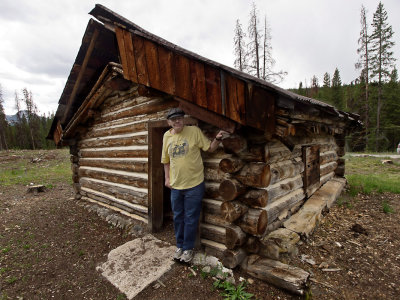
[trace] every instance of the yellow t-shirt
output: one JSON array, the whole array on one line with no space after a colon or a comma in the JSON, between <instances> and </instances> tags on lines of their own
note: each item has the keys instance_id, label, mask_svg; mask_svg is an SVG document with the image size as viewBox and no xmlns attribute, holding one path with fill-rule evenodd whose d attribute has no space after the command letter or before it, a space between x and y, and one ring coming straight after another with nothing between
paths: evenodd
<instances>
[{"instance_id":1,"label":"yellow t-shirt","mask_svg":"<svg viewBox=\"0 0 400 300\"><path fill-rule=\"evenodd\" d=\"M200 150L207 151L209 148L211 143L208 138L204 136L203 132L197 126L184 126L183 130L179 133L175 134L171 134L171 130L166 131L163 138L163 145L161 162L164 164L170 163L170 185L175 189L187 189L196 186L204 181L204 168Z\"/></svg>"}]
</instances>

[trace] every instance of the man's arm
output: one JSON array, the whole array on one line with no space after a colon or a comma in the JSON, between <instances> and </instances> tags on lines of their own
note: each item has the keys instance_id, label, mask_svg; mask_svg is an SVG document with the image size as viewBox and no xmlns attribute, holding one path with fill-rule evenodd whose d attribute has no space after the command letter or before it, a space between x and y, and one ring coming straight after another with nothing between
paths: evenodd
<instances>
[{"instance_id":1,"label":"man's arm","mask_svg":"<svg viewBox=\"0 0 400 300\"><path fill-rule=\"evenodd\" d=\"M210 152L214 152L218 147L222 140L222 138L224 134L228 134L228 132L222 130L218 132L218 133L211 143L209 149L206 151Z\"/></svg>"},{"instance_id":2,"label":"man's arm","mask_svg":"<svg viewBox=\"0 0 400 300\"><path fill-rule=\"evenodd\" d=\"M170 180L170 163L165 163L167 164L164 164L165 181L165 186L171 189Z\"/></svg>"}]
</instances>

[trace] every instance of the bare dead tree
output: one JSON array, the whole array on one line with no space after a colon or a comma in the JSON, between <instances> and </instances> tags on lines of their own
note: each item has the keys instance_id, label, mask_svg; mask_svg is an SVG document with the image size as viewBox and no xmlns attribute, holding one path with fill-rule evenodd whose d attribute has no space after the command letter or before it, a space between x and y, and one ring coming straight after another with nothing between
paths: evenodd
<instances>
[{"instance_id":1,"label":"bare dead tree","mask_svg":"<svg viewBox=\"0 0 400 300\"><path fill-rule=\"evenodd\" d=\"M33 100L32 92L27 90L27 88L23 89L24 100L27 110L27 118L30 136L33 150L35 150L36 149L35 144L36 144L34 136L34 132L38 129L36 125L37 125L36 119L38 110L36 105Z\"/></svg>"},{"instance_id":2,"label":"bare dead tree","mask_svg":"<svg viewBox=\"0 0 400 300\"><path fill-rule=\"evenodd\" d=\"M246 64L245 60L246 56L245 47L245 39L246 35L245 32L243 32L241 23L240 22L238 18L236 22L234 41L234 52L235 56L234 67L243 72Z\"/></svg>"},{"instance_id":3,"label":"bare dead tree","mask_svg":"<svg viewBox=\"0 0 400 300\"><path fill-rule=\"evenodd\" d=\"M4 103L2 87L0 83L0 150L8 150L6 138L6 130L8 123L7 125L6 115L5 115L3 103Z\"/></svg>"},{"instance_id":4,"label":"bare dead tree","mask_svg":"<svg viewBox=\"0 0 400 300\"><path fill-rule=\"evenodd\" d=\"M247 45L247 52L246 59L248 63L246 66L246 69L249 74L260 78L260 61L261 39L262 36L259 30L259 24L258 11L254 2L253 1L252 6L250 13L250 18L248 28L248 32L249 42Z\"/></svg>"},{"instance_id":5,"label":"bare dead tree","mask_svg":"<svg viewBox=\"0 0 400 300\"><path fill-rule=\"evenodd\" d=\"M370 68L369 64L370 58L369 47L370 41L368 33L368 25L366 15L366 9L362 4L360 15L360 22L361 26L360 35L358 42L359 48L356 50L359 55L359 60L355 65L356 69L361 69L361 76L365 85L365 96L364 111L365 109L364 121L366 132L365 139L366 137L366 144L368 144L369 124L369 76Z\"/></svg>"},{"instance_id":6,"label":"bare dead tree","mask_svg":"<svg viewBox=\"0 0 400 300\"><path fill-rule=\"evenodd\" d=\"M271 29L267 21L267 17L264 15L264 24L263 47L263 54L262 59L263 63L262 72L262 79L270 82L277 83L282 81L287 74L287 72L282 70L276 72L274 69L276 62L272 55L272 42Z\"/></svg>"}]
</instances>

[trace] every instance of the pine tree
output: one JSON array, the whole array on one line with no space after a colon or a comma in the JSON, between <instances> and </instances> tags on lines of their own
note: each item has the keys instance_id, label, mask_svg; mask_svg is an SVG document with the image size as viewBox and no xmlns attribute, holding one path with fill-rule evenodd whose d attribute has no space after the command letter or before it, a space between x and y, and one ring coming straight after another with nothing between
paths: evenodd
<instances>
[{"instance_id":1,"label":"pine tree","mask_svg":"<svg viewBox=\"0 0 400 300\"><path fill-rule=\"evenodd\" d=\"M393 151L394 147L395 149L400 140L400 85L399 81L398 72L396 68L394 68L390 76L390 81L384 85L385 105L383 108L382 114L386 117L382 121L383 125L385 129L385 134L389 142L387 146L389 151Z\"/></svg>"},{"instance_id":2,"label":"pine tree","mask_svg":"<svg viewBox=\"0 0 400 300\"><path fill-rule=\"evenodd\" d=\"M390 73L393 68L395 60L393 53L390 49L394 46L394 42L392 41L393 33L392 27L387 22L387 14L381 1L378 5L377 9L373 16L373 32L370 37L371 46L370 50L371 56L370 62L372 71L371 76L372 79L377 78L378 90L378 94L376 128L376 142L375 146L377 152L381 136L380 128L381 122L381 113L383 102L383 97L382 93L383 89L383 83L387 81L390 77Z\"/></svg>"},{"instance_id":3,"label":"pine tree","mask_svg":"<svg viewBox=\"0 0 400 300\"><path fill-rule=\"evenodd\" d=\"M300 95L304 95L303 96L305 95L303 85L304 84L300 81L297 93Z\"/></svg>"},{"instance_id":4,"label":"pine tree","mask_svg":"<svg viewBox=\"0 0 400 300\"><path fill-rule=\"evenodd\" d=\"M363 4L361 8L360 19L361 28L360 35L358 42L359 47L356 52L359 54L359 60L355 65L356 69L361 69L361 74L362 80L365 85L364 101L364 117L363 119L365 128L366 140L368 144L369 126L369 82L370 60L370 40L368 34L368 25L366 15L366 10Z\"/></svg>"},{"instance_id":5,"label":"pine tree","mask_svg":"<svg viewBox=\"0 0 400 300\"><path fill-rule=\"evenodd\" d=\"M319 90L319 86L318 79L316 75L313 75L312 79L311 80L310 96L311 98L315 98L318 97Z\"/></svg>"},{"instance_id":6,"label":"pine tree","mask_svg":"<svg viewBox=\"0 0 400 300\"><path fill-rule=\"evenodd\" d=\"M332 80L332 92L331 97L333 105L338 109L342 110L344 105L343 104L343 97L342 84L339 71L338 68L336 68L333 75Z\"/></svg>"},{"instance_id":7,"label":"pine tree","mask_svg":"<svg viewBox=\"0 0 400 300\"><path fill-rule=\"evenodd\" d=\"M245 48L245 40L246 34L243 32L241 23L240 22L238 18L236 21L235 35L234 38L234 50L235 56L234 67L239 70L244 71L246 63L245 60L246 55Z\"/></svg>"},{"instance_id":8,"label":"pine tree","mask_svg":"<svg viewBox=\"0 0 400 300\"><path fill-rule=\"evenodd\" d=\"M8 125L6 118L6 116L4 110L3 101L4 103L3 97L3 93L1 83L0 85L0 150L8 150L6 138L6 134Z\"/></svg>"},{"instance_id":9,"label":"pine tree","mask_svg":"<svg viewBox=\"0 0 400 300\"><path fill-rule=\"evenodd\" d=\"M331 84L331 80L330 75L328 72L325 72L323 79L323 87L326 88L330 88Z\"/></svg>"},{"instance_id":10,"label":"pine tree","mask_svg":"<svg viewBox=\"0 0 400 300\"><path fill-rule=\"evenodd\" d=\"M247 55L246 59L248 62L246 69L249 74L260 78L260 62L261 40L261 34L259 30L259 24L258 11L254 2L253 1L252 6L250 13L250 18L248 28L248 32L249 42L247 46Z\"/></svg>"}]
</instances>

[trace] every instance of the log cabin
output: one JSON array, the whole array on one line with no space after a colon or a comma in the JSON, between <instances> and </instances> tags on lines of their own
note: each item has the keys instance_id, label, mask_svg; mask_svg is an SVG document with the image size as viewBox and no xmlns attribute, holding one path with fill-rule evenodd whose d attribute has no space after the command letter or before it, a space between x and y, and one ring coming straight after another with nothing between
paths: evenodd
<instances>
[{"instance_id":1,"label":"log cabin","mask_svg":"<svg viewBox=\"0 0 400 300\"><path fill-rule=\"evenodd\" d=\"M63 91L49 136L59 146L70 146L74 188L77 199L108 208L126 217L140 221L152 232L162 229L170 207L168 190L164 186L163 166L160 161L163 133L169 128L164 116L170 108L179 106L186 112L185 123L189 126L198 126L211 140L220 128L230 133L214 153L204 153L206 193L203 204L200 228L200 242L207 252L222 257L225 265L234 267L251 254L262 255L267 235L285 224L303 205L309 198L328 182L344 175L345 135L360 125L357 115L341 111L328 104L290 92L270 83L205 58L171 43L149 32L101 5L97 5L90 13L95 19L89 21L78 53Z\"/></svg>"}]
</instances>

